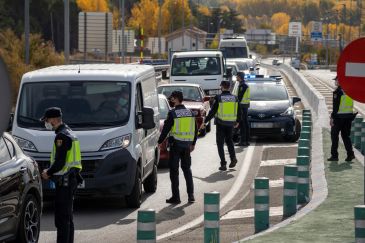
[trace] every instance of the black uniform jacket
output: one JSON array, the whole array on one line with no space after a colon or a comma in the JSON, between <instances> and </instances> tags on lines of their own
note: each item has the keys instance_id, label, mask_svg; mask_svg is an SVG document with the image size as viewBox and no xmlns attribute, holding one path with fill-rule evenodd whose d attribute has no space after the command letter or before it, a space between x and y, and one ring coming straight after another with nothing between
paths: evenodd
<instances>
[{"instance_id":1,"label":"black uniform jacket","mask_svg":"<svg viewBox=\"0 0 365 243\"><path fill-rule=\"evenodd\" d=\"M158 141L158 144L161 144L166 138L174 124L173 114L171 113L174 111L170 110L168 114L166 119L164 122L163 130L162 131ZM194 140L192 144L193 145L195 146L197 140L198 130L196 122L195 125L195 131ZM183 105L179 105L174 108L174 109L178 110L181 109L185 109L187 108ZM171 140L170 142L172 142Z\"/></svg>"}]
</instances>

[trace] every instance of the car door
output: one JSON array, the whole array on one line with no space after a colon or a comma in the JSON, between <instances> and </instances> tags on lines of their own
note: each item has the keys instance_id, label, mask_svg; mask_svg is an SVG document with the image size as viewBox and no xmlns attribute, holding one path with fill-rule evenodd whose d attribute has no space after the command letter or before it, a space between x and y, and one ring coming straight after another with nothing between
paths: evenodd
<instances>
[{"instance_id":1,"label":"car door","mask_svg":"<svg viewBox=\"0 0 365 243\"><path fill-rule=\"evenodd\" d=\"M138 141L137 141L140 145L142 150L142 154L141 156L143 171L147 163L147 158L146 154L147 146L147 140L146 138L147 134L147 130L146 130L142 128L137 128L137 135ZM136 116L138 120L138 114L143 112L143 106L144 105L143 100L142 88L141 83L137 83L136 90L136 97L135 106ZM142 176L144 173L144 171L141 173L143 173Z\"/></svg>"},{"instance_id":2,"label":"car door","mask_svg":"<svg viewBox=\"0 0 365 243\"><path fill-rule=\"evenodd\" d=\"M21 185L20 165L16 163L15 151L10 141L5 141L4 137L0 137L0 239L10 234L15 233L17 212L19 200L20 191L22 184ZM7 143L10 143L10 151L7 144Z\"/></svg>"}]
</instances>

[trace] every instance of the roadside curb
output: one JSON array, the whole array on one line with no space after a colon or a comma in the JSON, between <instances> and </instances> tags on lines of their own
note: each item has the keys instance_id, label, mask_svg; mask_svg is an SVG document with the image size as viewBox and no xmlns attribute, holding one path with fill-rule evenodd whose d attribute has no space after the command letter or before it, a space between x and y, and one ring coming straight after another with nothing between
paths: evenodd
<instances>
[{"instance_id":1,"label":"roadside curb","mask_svg":"<svg viewBox=\"0 0 365 243\"><path fill-rule=\"evenodd\" d=\"M311 169L312 193L311 201L306 205L293 216L275 225L267 230L260 233L245 238L236 242L241 242L253 239L266 234L270 233L291 223L298 220L319 206L327 198L328 192L327 182L325 176L325 168L323 158L324 154L323 147L323 135L322 128L324 124L325 117L328 113L327 107L325 105L326 112L319 112L313 114L313 121L315 121L313 124L312 154ZM299 95L306 98L303 94L299 87L289 79L292 83L296 90ZM303 102L306 107L311 107L309 104L307 99L304 99ZM289 76L284 70L285 76ZM319 98L324 98L320 96Z\"/></svg>"}]
</instances>

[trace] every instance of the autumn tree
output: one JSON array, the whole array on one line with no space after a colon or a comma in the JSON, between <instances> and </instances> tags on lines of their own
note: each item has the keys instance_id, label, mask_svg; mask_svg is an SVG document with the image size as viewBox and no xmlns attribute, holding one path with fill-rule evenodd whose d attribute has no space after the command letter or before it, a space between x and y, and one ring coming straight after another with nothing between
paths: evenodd
<instances>
[{"instance_id":1,"label":"autumn tree","mask_svg":"<svg viewBox=\"0 0 365 243\"><path fill-rule=\"evenodd\" d=\"M144 29L144 32L146 36L157 36L158 18L159 13L159 9L158 0L141 0L140 2L135 4L132 9L131 12L131 16L128 22L129 26L133 27L136 29L140 28L140 27Z\"/></svg>"},{"instance_id":2,"label":"autumn tree","mask_svg":"<svg viewBox=\"0 0 365 243\"><path fill-rule=\"evenodd\" d=\"M279 12L272 15L271 20L271 26L273 31L279 34L286 34L284 33L283 33L288 25L288 24L290 20L290 16L286 13L282 12ZM279 33L280 32L282 33Z\"/></svg>"},{"instance_id":3,"label":"autumn tree","mask_svg":"<svg viewBox=\"0 0 365 243\"><path fill-rule=\"evenodd\" d=\"M183 22L185 25L185 27L188 27L192 20L194 23L194 17L192 16L192 12L190 8L189 1L187 0L165 0L162 7L162 27L163 33L168 33L174 31L183 27Z\"/></svg>"},{"instance_id":4,"label":"autumn tree","mask_svg":"<svg viewBox=\"0 0 365 243\"><path fill-rule=\"evenodd\" d=\"M109 12L108 0L91 0L93 1L87 0L76 0L76 2L78 6L82 11L87 12Z\"/></svg>"}]
</instances>

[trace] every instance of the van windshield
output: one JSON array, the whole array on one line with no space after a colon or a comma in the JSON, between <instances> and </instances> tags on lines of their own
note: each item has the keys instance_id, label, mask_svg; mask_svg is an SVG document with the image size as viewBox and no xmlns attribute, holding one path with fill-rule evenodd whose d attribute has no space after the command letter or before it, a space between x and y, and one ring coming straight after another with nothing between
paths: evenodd
<instances>
[{"instance_id":1,"label":"van windshield","mask_svg":"<svg viewBox=\"0 0 365 243\"><path fill-rule=\"evenodd\" d=\"M220 58L218 57L187 57L183 58L174 58L172 62L172 76L192 76L213 75L219 75L222 73L221 69L221 65Z\"/></svg>"},{"instance_id":2,"label":"van windshield","mask_svg":"<svg viewBox=\"0 0 365 243\"><path fill-rule=\"evenodd\" d=\"M24 127L38 129L44 129L44 123L39 121L47 108L52 107L58 107L62 109L63 117L63 121L72 128L76 129L98 129L123 125L128 122L130 113L131 92L130 83L126 82L96 81L64 81L60 82L50 82L28 83L23 85L22 91L20 97L17 118L17 122L20 127Z\"/></svg>"},{"instance_id":3,"label":"van windshield","mask_svg":"<svg viewBox=\"0 0 365 243\"><path fill-rule=\"evenodd\" d=\"M223 47L225 48L221 48L226 58L248 58L247 47Z\"/></svg>"}]
</instances>

